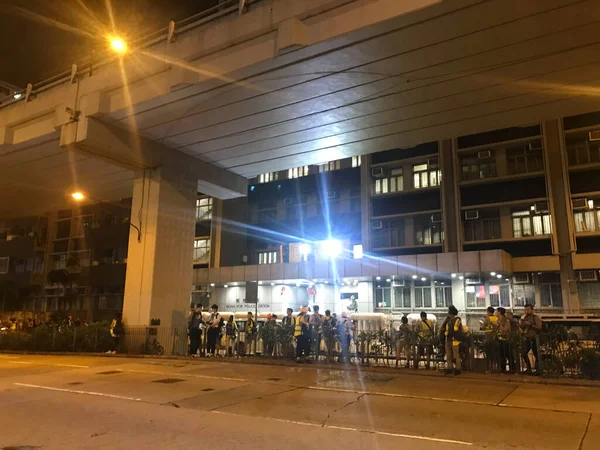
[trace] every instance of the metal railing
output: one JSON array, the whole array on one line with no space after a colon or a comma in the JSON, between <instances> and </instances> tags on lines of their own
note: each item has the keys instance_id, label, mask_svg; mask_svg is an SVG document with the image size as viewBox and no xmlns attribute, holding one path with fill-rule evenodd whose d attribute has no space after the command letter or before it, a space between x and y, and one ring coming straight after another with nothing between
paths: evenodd
<instances>
[{"instance_id":1,"label":"metal railing","mask_svg":"<svg viewBox=\"0 0 600 450\"><path fill-rule=\"evenodd\" d=\"M464 370L483 373L506 372L518 374L529 368L544 376L600 379L600 336L591 335L584 339L580 339L568 330L559 327L542 332L532 341L515 332L502 340L491 334L470 332L460 346L461 359ZM189 354L189 338L187 328L158 327L131 327L126 329L122 338L117 342L110 336L107 323L88 326L42 326L22 332L0 331L0 350L44 352L81 352L100 353L112 350L129 354L185 356ZM400 338L396 330L383 330L377 331L359 330L352 334L349 345L349 360L356 364L391 367L399 365L418 369L427 365L435 369L445 368L444 347L437 337L429 340L420 339L415 332L405 334ZM244 331L236 333L235 338L226 336L225 330L218 336L215 354L219 356L256 356L274 358L292 358L294 354L293 330L276 327L268 329L263 325L258 332L248 337ZM320 344L313 340L313 352L318 348L323 361L332 362L342 357L342 340L336 329L321 334ZM203 332L198 353L203 356L209 352L207 334Z\"/></svg>"},{"instance_id":2,"label":"metal railing","mask_svg":"<svg viewBox=\"0 0 600 450\"><path fill-rule=\"evenodd\" d=\"M143 37L130 42L130 48L147 48L164 41L171 36L171 27L178 35L228 15L236 13L241 15L252 5L263 0L224 0L219 4L191 16ZM21 101L28 101L33 96L58 85L70 82L72 74L70 69L34 84L30 84L25 88L21 89L15 88L14 92L4 97L0 97L0 108ZM78 75L91 75L94 70L117 59L117 57L106 51L97 57L89 56L76 62Z\"/></svg>"}]
</instances>

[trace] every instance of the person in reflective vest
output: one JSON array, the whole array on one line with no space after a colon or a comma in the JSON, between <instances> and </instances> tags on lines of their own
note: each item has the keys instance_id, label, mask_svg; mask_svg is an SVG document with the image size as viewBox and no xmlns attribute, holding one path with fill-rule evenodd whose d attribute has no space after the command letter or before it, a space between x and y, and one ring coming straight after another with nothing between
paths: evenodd
<instances>
[{"instance_id":1,"label":"person in reflective vest","mask_svg":"<svg viewBox=\"0 0 600 450\"><path fill-rule=\"evenodd\" d=\"M255 335L255 323L252 312L248 312L248 314L245 329L245 352L246 356L250 356L252 353L252 345L254 341Z\"/></svg>"},{"instance_id":2,"label":"person in reflective vest","mask_svg":"<svg viewBox=\"0 0 600 450\"><path fill-rule=\"evenodd\" d=\"M500 369L501 373L507 373L507 361L510 368L513 366L510 362L511 356L510 346L508 340L511 330L511 326L510 322L506 316L506 310L502 306L496 309L496 316L498 319L498 335L499 353Z\"/></svg>"},{"instance_id":3,"label":"person in reflective vest","mask_svg":"<svg viewBox=\"0 0 600 450\"><path fill-rule=\"evenodd\" d=\"M423 310L420 314L420 320L417 325L418 335L418 349L417 356L414 367L417 370L419 359L424 356L426 357L426 369L430 369L430 362L433 351L433 347L435 335L433 322L427 318L427 313Z\"/></svg>"},{"instance_id":4,"label":"person in reflective vest","mask_svg":"<svg viewBox=\"0 0 600 450\"><path fill-rule=\"evenodd\" d=\"M445 350L447 361L447 368L445 373L459 375L461 372L461 361L459 349L461 341L464 340L464 335L461 321L458 315L458 310L452 304L448 309L448 315L444 322L440 328L440 337L444 339L445 343Z\"/></svg>"},{"instance_id":5,"label":"person in reflective vest","mask_svg":"<svg viewBox=\"0 0 600 450\"><path fill-rule=\"evenodd\" d=\"M495 309L491 306L486 309L486 316L484 320L480 321L480 330L484 332L485 339L484 344L484 352L486 357L487 367L487 371L491 372L495 371L497 363L499 360L499 344L497 339L498 321L498 317L495 316Z\"/></svg>"},{"instance_id":6,"label":"person in reflective vest","mask_svg":"<svg viewBox=\"0 0 600 450\"><path fill-rule=\"evenodd\" d=\"M297 315L294 331L294 336L296 339L296 363L309 362L306 358L310 355L310 339L308 326L308 322L306 319L306 315L308 311L307 307L302 307L298 316Z\"/></svg>"}]
</instances>

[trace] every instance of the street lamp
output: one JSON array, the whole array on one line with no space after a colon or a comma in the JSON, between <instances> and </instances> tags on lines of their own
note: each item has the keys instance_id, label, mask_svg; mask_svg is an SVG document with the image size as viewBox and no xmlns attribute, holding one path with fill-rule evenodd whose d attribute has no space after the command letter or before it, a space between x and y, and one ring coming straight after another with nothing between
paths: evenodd
<instances>
[{"instance_id":1,"label":"street lamp","mask_svg":"<svg viewBox=\"0 0 600 450\"><path fill-rule=\"evenodd\" d=\"M74 192L71 195L72 198L77 201L82 201L85 197L85 196L82 192L78 191Z\"/></svg>"},{"instance_id":2,"label":"street lamp","mask_svg":"<svg viewBox=\"0 0 600 450\"><path fill-rule=\"evenodd\" d=\"M326 256L332 259L336 258L342 253L343 249L343 245L341 241L333 239L328 240L323 242L323 249Z\"/></svg>"},{"instance_id":3,"label":"street lamp","mask_svg":"<svg viewBox=\"0 0 600 450\"><path fill-rule=\"evenodd\" d=\"M128 45L127 44L124 40L119 37L111 36L113 37L109 37L110 46L112 50L116 53L120 54L124 54L126 53L128 49Z\"/></svg>"}]
</instances>

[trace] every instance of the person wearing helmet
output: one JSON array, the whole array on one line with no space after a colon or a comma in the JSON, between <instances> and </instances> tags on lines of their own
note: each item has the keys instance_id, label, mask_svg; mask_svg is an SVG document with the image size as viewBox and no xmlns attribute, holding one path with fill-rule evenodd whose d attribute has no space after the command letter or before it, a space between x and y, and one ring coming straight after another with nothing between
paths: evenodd
<instances>
[{"instance_id":1,"label":"person wearing helmet","mask_svg":"<svg viewBox=\"0 0 600 450\"><path fill-rule=\"evenodd\" d=\"M305 307L302 307L299 314L296 319L294 334L297 343L296 348L296 363L309 362L306 358L310 355L310 342L308 324L309 326L306 316L309 310Z\"/></svg>"}]
</instances>

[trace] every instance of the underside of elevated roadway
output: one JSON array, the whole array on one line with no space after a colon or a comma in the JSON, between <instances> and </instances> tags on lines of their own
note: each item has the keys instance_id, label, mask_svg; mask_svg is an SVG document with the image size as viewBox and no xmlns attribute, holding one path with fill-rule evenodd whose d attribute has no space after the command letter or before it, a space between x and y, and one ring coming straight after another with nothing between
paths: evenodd
<instances>
[{"instance_id":1,"label":"underside of elevated roadway","mask_svg":"<svg viewBox=\"0 0 600 450\"><path fill-rule=\"evenodd\" d=\"M108 200L130 196L136 170L168 163L172 158L195 171L199 179L214 178L198 189L225 198L243 195L245 179L262 173L506 127L525 125L599 109L600 75L600 0L406 0L319 0L309 1L265 0L251 3L251 8L240 16L232 13L206 23L175 29L176 40L167 43L166 36L132 49L122 62L115 59L98 64L92 75L81 69L73 81L35 86L31 97L0 107L0 217L36 213L62 206L73 187L85 189L91 199ZM129 160L113 149L118 143L135 155ZM101 127L105 141L88 131ZM148 146L154 148L152 157L140 156Z\"/></svg>"}]
</instances>

